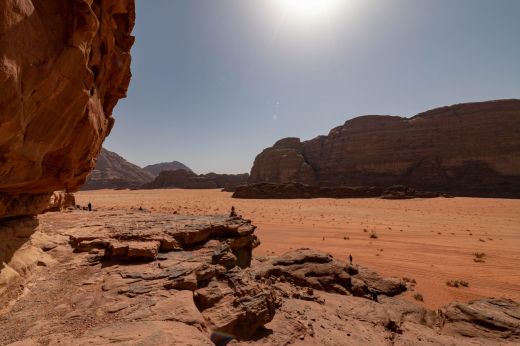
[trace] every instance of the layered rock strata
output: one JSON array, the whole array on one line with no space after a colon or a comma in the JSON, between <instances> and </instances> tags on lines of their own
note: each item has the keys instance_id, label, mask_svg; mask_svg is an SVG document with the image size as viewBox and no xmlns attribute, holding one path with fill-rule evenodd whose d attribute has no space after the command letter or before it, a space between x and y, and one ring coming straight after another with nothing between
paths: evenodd
<instances>
[{"instance_id":1,"label":"layered rock strata","mask_svg":"<svg viewBox=\"0 0 520 346\"><path fill-rule=\"evenodd\" d=\"M83 184L89 172L93 169L103 141L110 131L114 122L112 112L118 100L125 96L130 79L130 49L135 39L130 34L134 25L135 11L133 0L117 0L35 1L9 0L0 2L0 101L0 218L6 216L4 210L9 209L9 215L28 215L40 213L45 207L39 202L58 190L74 191Z\"/></svg>"},{"instance_id":2,"label":"layered rock strata","mask_svg":"<svg viewBox=\"0 0 520 346\"><path fill-rule=\"evenodd\" d=\"M357 117L334 129L326 136L321 136L302 142L297 138L282 139L256 157L249 180L249 184L264 183L285 184L295 182L319 187L362 186L388 187L394 185L404 185L420 190L441 192L462 195L520 197L520 100L501 100L495 101L462 104L430 110L410 118L374 115Z\"/></svg>"}]
</instances>

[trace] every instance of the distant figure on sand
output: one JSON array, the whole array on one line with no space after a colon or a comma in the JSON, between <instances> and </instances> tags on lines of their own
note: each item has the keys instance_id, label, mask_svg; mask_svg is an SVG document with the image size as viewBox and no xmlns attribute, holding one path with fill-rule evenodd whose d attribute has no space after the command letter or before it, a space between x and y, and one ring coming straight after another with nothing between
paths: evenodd
<instances>
[{"instance_id":1,"label":"distant figure on sand","mask_svg":"<svg viewBox=\"0 0 520 346\"><path fill-rule=\"evenodd\" d=\"M354 264L353 263L353 258L351 254L349 254L349 257L350 265Z\"/></svg>"},{"instance_id":2,"label":"distant figure on sand","mask_svg":"<svg viewBox=\"0 0 520 346\"><path fill-rule=\"evenodd\" d=\"M234 205L233 207L232 205L230 215L228 216L232 217L236 217L237 215L235 209Z\"/></svg>"},{"instance_id":3,"label":"distant figure on sand","mask_svg":"<svg viewBox=\"0 0 520 346\"><path fill-rule=\"evenodd\" d=\"M88 206L88 211L92 211L92 205L89 201Z\"/></svg>"}]
</instances>

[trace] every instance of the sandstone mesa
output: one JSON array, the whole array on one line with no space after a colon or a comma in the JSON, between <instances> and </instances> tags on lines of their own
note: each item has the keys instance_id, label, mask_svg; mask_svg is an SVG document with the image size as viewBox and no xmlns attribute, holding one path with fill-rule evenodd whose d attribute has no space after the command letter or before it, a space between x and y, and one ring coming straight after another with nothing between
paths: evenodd
<instances>
[{"instance_id":1,"label":"sandstone mesa","mask_svg":"<svg viewBox=\"0 0 520 346\"><path fill-rule=\"evenodd\" d=\"M269 183L281 185L296 183L320 187L389 187L395 185L403 185L423 191L433 191L465 196L487 196L520 197L520 100L513 99L461 104L434 109L409 118L369 115L348 120L344 125L332 129L328 135L301 142L299 138L286 138L280 140L256 156L248 184ZM254 190L259 188L253 187L250 194L254 196Z\"/></svg>"}]
</instances>

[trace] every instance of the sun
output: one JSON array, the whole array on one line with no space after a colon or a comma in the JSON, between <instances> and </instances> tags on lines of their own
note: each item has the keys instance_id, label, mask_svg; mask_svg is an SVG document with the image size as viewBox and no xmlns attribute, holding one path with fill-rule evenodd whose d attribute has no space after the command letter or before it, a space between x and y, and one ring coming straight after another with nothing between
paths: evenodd
<instances>
[{"instance_id":1,"label":"sun","mask_svg":"<svg viewBox=\"0 0 520 346\"><path fill-rule=\"evenodd\" d=\"M330 15L344 0L277 0L278 3L287 18L291 18L296 20L309 21L319 20Z\"/></svg>"}]
</instances>

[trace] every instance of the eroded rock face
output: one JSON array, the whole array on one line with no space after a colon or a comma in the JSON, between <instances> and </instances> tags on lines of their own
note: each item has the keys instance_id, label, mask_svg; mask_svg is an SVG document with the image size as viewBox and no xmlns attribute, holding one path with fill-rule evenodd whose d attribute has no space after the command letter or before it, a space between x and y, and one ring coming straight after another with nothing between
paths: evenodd
<instances>
[{"instance_id":1,"label":"eroded rock face","mask_svg":"<svg viewBox=\"0 0 520 346\"><path fill-rule=\"evenodd\" d=\"M335 128L327 135L303 142L296 138L289 138L280 141L257 156L251 172L249 183L269 183L284 184L293 182L319 186L371 186L386 187L394 185L403 185L420 190L444 192L465 195L481 195L520 196L520 100L502 100L463 104L440 108L419 114L409 119L395 116L362 116L348 121L342 126Z\"/></svg>"},{"instance_id":2,"label":"eroded rock face","mask_svg":"<svg viewBox=\"0 0 520 346\"><path fill-rule=\"evenodd\" d=\"M5 205L14 205L10 200L26 199L25 207L10 211L10 215L26 215L41 213L43 206L38 202L44 194L50 195L55 190L75 191L84 182L88 173L93 169L104 138L109 134L114 122L112 112L118 100L125 96L130 79L130 49L135 39L131 35L135 17L133 0L82 0L70 1L48 0L8 0L0 2L0 104L0 216L4 216Z\"/></svg>"},{"instance_id":3,"label":"eroded rock face","mask_svg":"<svg viewBox=\"0 0 520 346\"><path fill-rule=\"evenodd\" d=\"M48 207L43 212L57 212L62 211L68 209L75 209L76 207L75 198L74 194L61 191L56 191L58 192L54 192L50 199Z\"/></svg>"}]
</instances>

